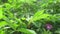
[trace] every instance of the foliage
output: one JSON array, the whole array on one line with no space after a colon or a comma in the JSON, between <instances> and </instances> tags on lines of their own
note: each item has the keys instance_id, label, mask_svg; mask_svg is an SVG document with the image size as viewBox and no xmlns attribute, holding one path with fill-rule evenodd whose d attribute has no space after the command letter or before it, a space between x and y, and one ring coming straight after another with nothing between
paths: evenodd
<instances>
[{"instance_id":1,"label":"foliage","mask_svg":"<svg viewBox=\"0 0 60 34\"><path fill-rule=\"evenodd\" d=\"M0 0L0 34L60 34L59 31L60 33L60 0ZM49 29L46 28L51 28ZM49 25L46 25L47 24Z\"/></svg>"}]
</instances>

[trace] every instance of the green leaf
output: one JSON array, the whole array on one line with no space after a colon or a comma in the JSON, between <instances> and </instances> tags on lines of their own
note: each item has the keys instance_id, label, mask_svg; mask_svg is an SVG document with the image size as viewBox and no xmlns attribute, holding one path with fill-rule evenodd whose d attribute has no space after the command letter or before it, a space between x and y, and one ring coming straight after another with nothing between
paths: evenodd
<instances>
[{"instance_id":1,"label":"green leaf","mask_svg":"<svg viewBox=\"0 0 60 34\"><path fill-rule=\"evenodd\" d=\"M55 33L59 33L60 34L60 28L58 28L55 32Z\"/></svg>"},{"instance_id":2,"label":"green leaf","mask_svg":"<svg viewBox=\"0 0 60 34\"><path fill-rule=\"evenodd\" d=\"M32 20L33 21L37 21L38 20L47 18L47 17L51 15L47 14L44 14L44 10L42 10L40 11L35 13L33 17L32 17L30 21Z\"/></svg>"},{"instance_id":3,"label":"green leaf","mask_svg":"<svg viewBox=\"0 0 60 34\"><path fill-rule=\"evenodd\" d=\"M0 8L0 19L4 18L3 17L3 8Z\"/></svg>"},{"instance_id":4,"label":"green leaf","mask_svg":"<svg viewBox=\"0 0 60 34\"><path fill-rule=\"evenodd\" d=\"M20 31L27 34L36 34L36 32L32 30L21 28Z\"/></svg>"},{"instance_id":5,"label":"green leaf","mask_svg":"<svg viewBox=\"0 0 60 34\"><path fill-rule=\"evenodd\" d=\"M0 30L0 34L4 34L6 33L2 30Z\"/></svg>"},{"instance_id":6,"label":"green leaf","mask_svg":"<svg viewBox=\"0 0 60 34\"><path fill-rule=\"evenodd\" d=\"M7 22L3 21L1 22L0 23L0 27L4 27L6 24L7 26Z\"/></svg>"},{"instance_id":7,"label":"green leaf","mask_svg":"<svg viewBox=\"0 0 60 34\"><path fill-rule=\"evenodd\" d=\"M9 3L12 3L14 1L12 0L8 0Z\"/></svg>"},{"instance_id":8,"label":"green leaf","mask_svg":"<svg viewBox=\"0 0 60 34\"><path fill-rule=\"evenodd\" d=\"M12 6L8 3L3 4L5 5L6 9L8 9L9 10Z\"/></svg>"},{"instance_id":9,"label":"green leaf","mask_svg":"<svg viewBox=\"0 0 60 34\"><path fill-rule=\"evenodd\" d=\"M47 29L47 32L44 28L42 34L51 34L53 33L48 30Z\"/></svg>"}]
</instances>

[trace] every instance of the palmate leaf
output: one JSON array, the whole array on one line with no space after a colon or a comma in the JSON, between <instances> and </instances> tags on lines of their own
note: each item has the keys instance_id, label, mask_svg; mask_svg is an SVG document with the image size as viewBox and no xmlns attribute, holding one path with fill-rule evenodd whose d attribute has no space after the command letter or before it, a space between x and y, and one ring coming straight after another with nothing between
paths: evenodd
<instances>
[{"instance_id":1,"label":"palmate leaf","mask_svg":"<svg viewBox=\"0 0 60 34\"><path fill-rule=\"evenodd\" d=\"M38 21L37 20L48 18L47 17L51 15L47 14L44 14L44 10L42 10L40 11L35 13L34 16L29 20L32 21L30 20L34 21Z\"/></svg>"},{"instance_id":2,"label":"palmate leaf","mask_svg":"<svg viewBox=\"0 0 60 34\"><path fill-rule=\"evenodd\" d=\"M20 32L22 32L26 34L36 34L36 32L32 30L22 28L21 27Z\"/></svg>"}]
</instances>

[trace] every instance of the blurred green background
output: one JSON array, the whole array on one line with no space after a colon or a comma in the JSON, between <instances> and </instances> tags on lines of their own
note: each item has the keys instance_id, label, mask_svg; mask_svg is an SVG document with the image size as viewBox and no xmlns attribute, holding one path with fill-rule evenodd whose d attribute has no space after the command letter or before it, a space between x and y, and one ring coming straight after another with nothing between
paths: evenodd
<instances>
[{"instance_id":1,"label":"blurred green background","mask_svg":"<svg viewBox=\"0 0 60 34\"><path fill-rule=\"evenodd\" d=\"M60 34L60 0L0 0L0 34Z\"/></svg>"}]
</instances>

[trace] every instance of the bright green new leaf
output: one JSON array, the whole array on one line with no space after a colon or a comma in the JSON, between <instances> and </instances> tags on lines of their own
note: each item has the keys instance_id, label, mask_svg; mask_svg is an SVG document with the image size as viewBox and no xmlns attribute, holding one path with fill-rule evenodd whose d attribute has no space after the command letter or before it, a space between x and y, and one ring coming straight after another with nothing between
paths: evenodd
<instances>
[{"instance_id":1,"label":"bright green new leaf","mask_svg":"<svg viewBox=\"0 0 60 34\"><path fill-rule=\"evenodd\" d=\"M36 32L32 30L21 28L20 31L27 34L36 34Z\"/></svg>"},{"instance_id":2,"label":"bright green new leaf","mask_svg":"<svg viewBox=\"0 0 60 34\"><path fill-rule=\"evenodd\" d=\"M4 18L3 17L3 8L0 8L0 19Z\"/></svg>"},{"instance_id":3,"label":"bright green new leaf","mask_svg":"<svg viewBox=\"0 0 60 34\"><path fill-rule=\"evenodd\" d=\"M6 24L7 26L7 22L3 21L1 22L0 23L0 27L4 27Z\"/></svg>"},{"instance_id":4,"label":"bright green new leaf","mask_svg":"<svg viewBox=\"0 0 60 34\"><path fill-rule=\"evenodd\" d=\"M42 10L36 13L35 14L31 19L30 22L32 20L33 21L37 21L38 20L47 18L47 17L51 15L47 14L43 14L44 12L44 10Z\"/></svg>"},{"instance_id":5,"label":"bright green new leaf","mask_svg":"<svg viewBox=\"0 0 60 34\"><path fill-rule=\"evenodd\" d=\"M0 34L4 34L6 33L2 30L0 30Z\"/></svg>"},{"instance_id":6,"label":"bright green new leaf","mask_svg":"<svg viewBox=\"0 0 60 34\"><path fill-rule=\"evenodd\" d=\"M8 3L3 4L5 5L6 9L8 9L9 10L12 6Z\"/></svg>"}]
</instances>

